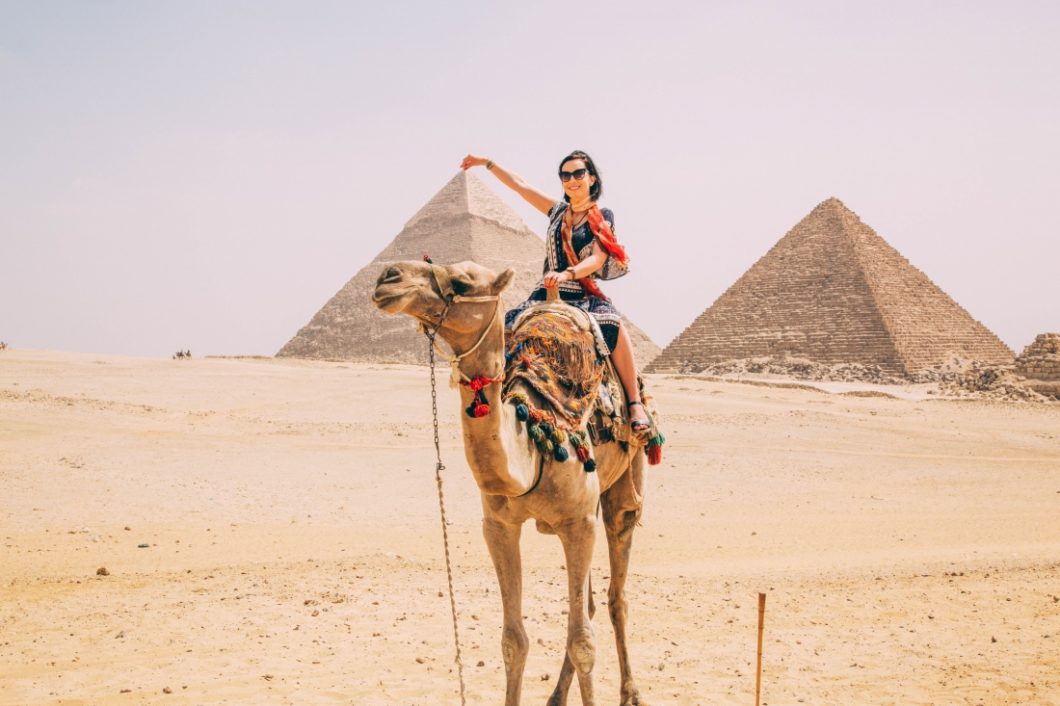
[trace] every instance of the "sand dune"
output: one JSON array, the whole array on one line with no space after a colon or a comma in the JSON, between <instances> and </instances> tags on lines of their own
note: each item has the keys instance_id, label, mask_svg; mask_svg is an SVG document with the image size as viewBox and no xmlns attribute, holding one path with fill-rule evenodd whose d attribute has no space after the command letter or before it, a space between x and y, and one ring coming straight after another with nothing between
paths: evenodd
<instances>
[{"instance_id":1,"label":"sand dune","mask_svg":"<svg viewBox=\"0 0 1060 706\"><path fill-rule=\"evenodd\" d=\"M276 360L210 359L183 362L7 349L0 361L0 705L85 704L459 704L434 477L426 369ZM644 522L636 535L631 583L632 657L642 692L652 704L752 704L757 591L768 593L763 699L767 704L1060 704L1060 406L995 402L861 396L658 375L651 378L670 440L663 465L651 469ZM479 530L478 494L463 460L454 392L441 393L443 448L469 704L497 704L503 697L499 597ZM525 613L532 643L523 702L543 704L558 672L564 636L565 580L558 541L524 531ZM616 663L606 611L597 613L597 692L603 703L617 703ZM607 561L600 536L593 580L598 605L606 600Z\"/></svg>"}]
</instances>

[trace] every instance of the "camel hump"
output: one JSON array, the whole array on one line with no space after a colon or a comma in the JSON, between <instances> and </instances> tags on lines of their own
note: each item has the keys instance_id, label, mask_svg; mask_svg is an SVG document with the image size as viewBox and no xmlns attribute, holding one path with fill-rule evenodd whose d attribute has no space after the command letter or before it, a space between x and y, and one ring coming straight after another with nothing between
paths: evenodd
<instances>
[{"instance_id":1,"label":"camel hump","mask_svg":"<svg viewBox=\"0 0 1060 706\"><path fill-rule=\"evenodd\" d=\"M580 331L592 332L592 322L589 313L563 302L559 299L535 304L526 308L516 319L511 328L514 335L523 325L541 316L553 316L567 321Z\"/></svg>"}]
</instances>

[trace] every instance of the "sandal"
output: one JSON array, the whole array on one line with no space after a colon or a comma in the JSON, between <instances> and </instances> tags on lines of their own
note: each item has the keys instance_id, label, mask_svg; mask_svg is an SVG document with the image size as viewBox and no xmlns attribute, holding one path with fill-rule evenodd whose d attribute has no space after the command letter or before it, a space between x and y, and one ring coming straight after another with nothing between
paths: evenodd
<instances>
[{"instance_id":1,"label":"sandal","mask_svg":"<svg viewBox=\"0 0 1060 706\"><path fill-rule=\"evenodd\" d=\"M630 408L630 422L631 430L636 434L641 434L650 430L651 428L651 424L650 420L636 420L632 418L632 411ZM630 401L627 406L631 408L635 405L639 406L646 412L646 407L641 401L637 400L635 401Z\"/></svg>"}]
</instances>

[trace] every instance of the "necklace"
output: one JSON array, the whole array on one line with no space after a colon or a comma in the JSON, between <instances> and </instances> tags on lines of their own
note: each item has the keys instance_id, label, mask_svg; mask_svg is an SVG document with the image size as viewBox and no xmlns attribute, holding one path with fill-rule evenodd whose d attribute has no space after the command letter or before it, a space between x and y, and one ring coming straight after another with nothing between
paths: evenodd
<instances>
[{"instance_id":1,"label":"necklace","mask_svg":"<svg viewBox=\"0 0 1060 706\"><path fill-rule=\"evenodd\" d=\"M573 213L583 213L591 209L594 204L590 197L586 196L585 198L577 203L570 201L570 207Z\"/></svg>"}]
</instances>

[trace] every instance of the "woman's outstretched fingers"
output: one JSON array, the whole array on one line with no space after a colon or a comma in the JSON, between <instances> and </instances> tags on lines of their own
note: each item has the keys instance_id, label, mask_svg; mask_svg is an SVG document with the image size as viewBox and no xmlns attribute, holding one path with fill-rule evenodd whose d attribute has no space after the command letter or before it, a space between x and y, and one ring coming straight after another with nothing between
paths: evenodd
<instances>
[{"instance_id":1,"label":"woman's outstretched fingers","mask_svg":"<svg viewBox=\"0 0 1060 706\"><path fill-rule=\"evenodd\" d=\"M487 160L469 153L463 160L460 167L465 170L475 166L480 166L485 164Z\"/></svg>"}]
</instances>

